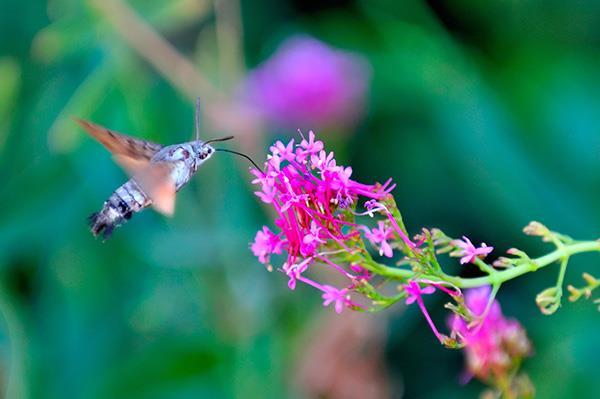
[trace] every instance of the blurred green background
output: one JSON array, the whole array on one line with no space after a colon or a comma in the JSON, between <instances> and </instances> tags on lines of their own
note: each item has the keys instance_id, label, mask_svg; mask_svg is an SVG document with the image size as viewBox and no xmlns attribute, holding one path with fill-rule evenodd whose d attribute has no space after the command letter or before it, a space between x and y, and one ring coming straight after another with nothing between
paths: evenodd
<instances>
[{"instance_id":1,"label":"blurred green background","mask_svg":"<svg viewBox=\"0 0 600 399\"><path fill-rule=\"evenodd\" d=\"M310 397L306 383L298 383L299 358L321 337L316 331L333 312L320 306L318 293L305 286L289 292L282 274L266 272L247 248L257 229L270 221L269 213L253 195L245 161L227 156L214 157L179 195L176 215L170 220L149 211L137 215L105 243L93 238L84 222L126 177L104 149L75 127L69 116L87 118L117 130L162 143L188 141L193 129L193 96L200 95L206 109L217 108L249 70L268 58L282 40L296 33L307 33L337 48L361 54L372 64L372 79L365 118L353 128L318 132L343 164L352 165L358 180L368 182L393 177L398 185L394 192L410 231L437 225L453 236L465 234L496 247L496 255L513 246L538 254L545 247L519 232L529 220L539 220L554 229L579 238L598 238L600 223L600 1L449 1L341 0L319 1L148 1L0 1L0 335L0 390L15 398L179 398L218 397L255 398ZM521 320L534 344L535 354L524 365L542 398L593 398L599 395L600 316L591 302L567 303L552 317L541 316L534 303L535 293L554 283L556 270L551 268L504 285L500 297L505 315ZM475 381L461 387L462 355L439 347L416 308L399 307L367 322L382 326L380 364L387 372L380 382L394 398L475 398L483 387ZM232 124L240 138L230 147L244 150L261 160L274 138L294 137L295 131L257 125L232 111L220 122L207 118L204 135L215 138ZM210 82L186 82L186 69L168 63L158 67L138 47L152 38L145 33L130 43L136 25L123 10L134 11ZM579 283L582 271L598 272L598 256L580 256L573 259L566 282ZM441 300L427 302L440 324L445 319ZM332 357L352 342L341 339Z\"/></svg>"}]
</instances>

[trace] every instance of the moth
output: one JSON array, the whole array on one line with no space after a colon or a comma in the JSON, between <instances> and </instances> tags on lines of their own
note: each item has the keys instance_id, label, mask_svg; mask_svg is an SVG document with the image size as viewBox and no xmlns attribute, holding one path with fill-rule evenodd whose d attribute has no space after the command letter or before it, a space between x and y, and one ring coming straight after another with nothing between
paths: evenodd
<instances>
[{"instance_id":1,"label":"moth","mask_svg":"<svg viewBox=\"0 0 600 399\"><path fill-rule=\"evenodd\" d=\"M87 133L98 141L110 151L118 164L122 166L132 178L116 189L104 203L101 210L92 214L88 219L91 231L95 237L102 235L103 239L107 239L114 229L127 221L136 213L150 206L162 214L170 216L174 211L176 194L194 175L202 164L212 157L216 151L230 152L246 158L256 165L247 155L231 150L214 148L211 143L231 140L233 136L204 141L199 140L200 122L200 104L197 100L195 115L195 140L183 143L165 146L119 133L88 121L77 118L73 118Z\"/></svg>"}]
</instances>

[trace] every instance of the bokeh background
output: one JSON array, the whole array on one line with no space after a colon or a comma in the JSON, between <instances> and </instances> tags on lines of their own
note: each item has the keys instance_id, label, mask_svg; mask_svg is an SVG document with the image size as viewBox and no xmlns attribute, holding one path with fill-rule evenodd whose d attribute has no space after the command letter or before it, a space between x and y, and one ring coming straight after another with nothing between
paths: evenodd
<instances>
[{"instance_id":1,"label":"bokeh background","mask_svg":"<svg viewBox=\"0 0 600 399\"><path fill-rule=\"evenodd\" d=\"M305 286L289 292L282 274L266 272L247 248L257 229L270 220L269 213L253 195L246 161L226 155L215 156L179 195L176 214L169 220L149 210L137 216L105 243L90 236L85 220L126 177L104 149L75 126L70 116L90 119L119 131L163 143L183 142L193 136L193 98L200 96L204 105L203 132L205 139L234 132L238 139L229 146L261 160L273 139L297 137L296 128L314 128L342 163L353 166L357 179L367 182L393 177L398 185L394 192L410 231L437 225L453 236L467 235L496 247L496 256L513 246L538 254L546 247L519 232L532 219L579 238L597 238L600 226L600 1L454 1L384 0L276 1L196 0L150 1L0 0L0 390L12 398L210 398L353 397L457 398L476 397L483 387L477 381L461 386L462 355L439 347L416 308L397 307L379 315L341 316L321 307L318 293ZM352 121L334 121L326 126L285 126L267 121L240 100L246 76L272 56L287 38L304 34L362 58L368 68L364 101ZM499 297L506 315L522 321L536 349L524 365L542 398L594 398L599 392L600 316L591 302L567 303L552 317L540 315L533 296L556 280L556 269L551 268L504 285ZM582 271L598 272L598 256L574 257L566 281L579 284ZM427 304L440 324L446 318L441 301L429 297ZM317 57L312 68L322 67Z\"/></svg>"}]
</instances>

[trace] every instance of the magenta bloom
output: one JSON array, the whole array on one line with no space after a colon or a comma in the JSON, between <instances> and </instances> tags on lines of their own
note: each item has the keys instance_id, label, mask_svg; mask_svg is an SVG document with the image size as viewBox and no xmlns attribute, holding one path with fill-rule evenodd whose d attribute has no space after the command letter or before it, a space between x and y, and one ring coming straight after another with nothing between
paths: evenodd
<instances>
[{"instance_id":1,"label":"magenta bloom","mask_svg":"<svg viewBox=\"0 0 600 399\"><path fill-rule=\"evenodd\" d=\"M250 74L246 83L245 96L250 105L254 106L270 120L285 127L309 126L322 128L333 125L344 125L351 124L361 115L370 76L370 67L362 57L332 48L322 42L306 36L297 36L289 39L282 44L274 55Z\"/></svg>"},{"instance_id":2,"label":"magenta bloom","mask_svg":"<svg viewBox=\"0 0 600 399\"><path fill-rule=\"evenodd\" d=\"M443 343L444 341L442 334L440 334L429 314L423 302L422 295L427 294L432 294L436 291L436 287L432 285L428 285L423 288L417 281L409 281L409 284L402 285L407 295L406 304L409 305L416 302L433 332L439 341Z\"/></svg>"},{"instance_id":3,"label":"magenta bloom","mask_svg":"<svg viewBox=\"0 0 600 399\"><path fill-rule=\"evenodd\" d=\"M262 230L257 232L255 237L255 241L251 245L251 249L255 256L257 256L260 262L264 264L268 263L271 254L280 254L282 250L282 242L278 235L275 235L268 227L264 226Z\"/></svg>"},{"instance_id":4,"label":"magenta bloom","mask_svg":"<svg viewBox=\"0 0 600 399\"><path fill-rule=\"evenodd\" d=\"M348 208L357 204L359 197L375 200L384 200L394 187L389 179L384 185L360 183L352 179L352 168L337 165L333 152L327 152L311 130L307 138L303 137L299 145L294 146L294 139L288 143L277 142L272 147L263 171L252 169L255 178L252 182L260 187L256 194L264 202L272 206L276 214L274 223L279 232L275 233L265 227L257 234L251 249L262 263L270 262L270 255L285 252L286 258L281 269L289 278L288 285L290 289L295 289L298 280L322 291L325 304L334 303L337 313L344 306L357 306L350 301L349 292L359 279L369 277L359 263L344 268L334 256L342 252L350 253L363 232L370 235L372 240L378 244L386 254L391 254L391 247L386 241L393 236L392 230L382 223L372 231L367 228L348 221ZM348 283L347 288L339 289L314 281L305 275L313 264L319 264L329 268L342 275Z\"/></svg>"},{"instance_id":5,"label":"magenta bloom","mask_svg":"<svg viewBox=\"0 0 600 399\"><path fill-rule=\"evenodd\" d=\"M322 306L327 306L333 302L336 313L341 313L345 305L351 305L350 298L349 294L347 289L338 289L334 287L327 285L323 285L324 292L322 296L324 301Z\"/></svg>"},{"instance_id":6,"label":"magenta bloom","mask_svg":"<svg viewBox=\"0 0 600 399\"><path fill-rule=\"evenodd\" d=\"M287 275L289 277L288 286L291 290L295 289L297 281L302 279L302 274L308 267L309 262L313 259L309 258L297 264L284 264L283 270Z\"/></svg>"},{"instance_id":7,"label":"magenta bloom","mask_svg":"<svg viewBox=\"0 0 600 399\"><path fill-rule=\"evenodd\" d=\"M406 304L409 305L416 301L420 301L423 294L433 294L435 291L435 287L431 285L425 286L423 289L416 281L411 281L407 284L403 286L407 294Z\"/></svg>"},{"instance_id":8,"label":"magenta bloom","mask_svg":"<svg viewBox=\"0 0 600 399\"><path fill-rule=\"evenodd\" d=\"M466 306L475 317L482 318L471 326L458 315L454 315L450 323L454 335L458 336L461 343L465 345L465 353L468 371L470 376L474 375L483 380L493 377L497 377L507 373L517 359L527 355L530 351L530 344L523 329L518 321L511 319L506 319L503 315L499 303L494 299L486 315L484 314L490 298L490 287L482 287L468 290L465 297Z\"/></svg>"},{"instance_id":9,"label":"magenta bloom","mask_svg":"<svg viewBox=\"0 0 600 399\"><path fill-rule=\"evenodd\" d=\"M463 236L463 240L456 240L452 242L458 247L457 251L453 252L453 255L461 257L460 262L462 264L469 263L473 263L476 258L484 258L493 251L493 247L489 247L484 242L480 247L476 248L469 239L465 236Z\"/></svg>"},{"instance_id":10,"label":"magenta bloom","mask_svg":"<svg viewBox=\"0 0 600 399\"><path fill-rule=\"evenodd\" d=\"M394 231L392 227L387 227L383 221L378 221L378 227L371 229L365 229L365 237L371 241L374 245L379 247L379 254L383 256L389 257L393 257L393 251L391 245L386 241L394 237Z\"/></svg>"},{"instance_id":11,"label":"magenta bloom","mask_svg":"<svg viewBox=\"0 0 600 399\"><path fill-rule=\"evenodd\" d=\"M290 146L279 143L272 147L264 172L253 169L252 173L256 176L252 183L260 185L260 190L255 193L266 203L272 205L278 215L274 223L282 232L276 236L266 228L258 234L253 250L256 255L273 253L282 245L288 253L287 264L294 264L299 256L305 257L314 256L320 245L332 240L340 244L360 233L355 229L347 233L342 232L342 227L348 225L341 214L335 212L352 204L361 196L373 199L382 199L393 187L390 180L384 185L367 185L351 180L351 169L336 165L331 152L330 161L324 164L320 161L323 157L327 158L321 141L315 141L314 133L310 131L308 140L304 139L292 154ZM385 230L380 233L386 236L375 237L380 243L383 238L389 238L391 232ZM285 161L281 156L284 152L286 156Z\"/></svg>"}]
</instances>

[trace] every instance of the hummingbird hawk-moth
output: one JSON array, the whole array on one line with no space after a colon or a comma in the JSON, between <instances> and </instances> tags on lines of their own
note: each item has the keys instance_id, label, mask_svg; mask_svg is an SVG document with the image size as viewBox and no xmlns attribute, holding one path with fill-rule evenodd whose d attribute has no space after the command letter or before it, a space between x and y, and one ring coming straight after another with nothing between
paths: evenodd
<instances>
[{"instance_id":1,"label":"hummingbird hawk-moth","mask_svg":"<svg viewBox=\"0 0 600 399\"><path fill-rule=\"evenodd\" d=\"M174 211L176 193L191 179L201 165L213 155L215 151L225 151L245 157L254 163L249 157L244 154L225 149L215 149L210 143L232 139L232 136L206 141L199 140L199 102L197 102L196 113L196 135L193 141L166 146L122 134L91 122L76 118L75 121L88 133L110 151L117 162L127 171L131 178L115 190L104 203L102 209L89 217L89 223L94 236L102 235L104 239L108 238L115 228L129 220L133 215L151 205L158 212L171 216Z\"/></svg>"}]
</instances>

